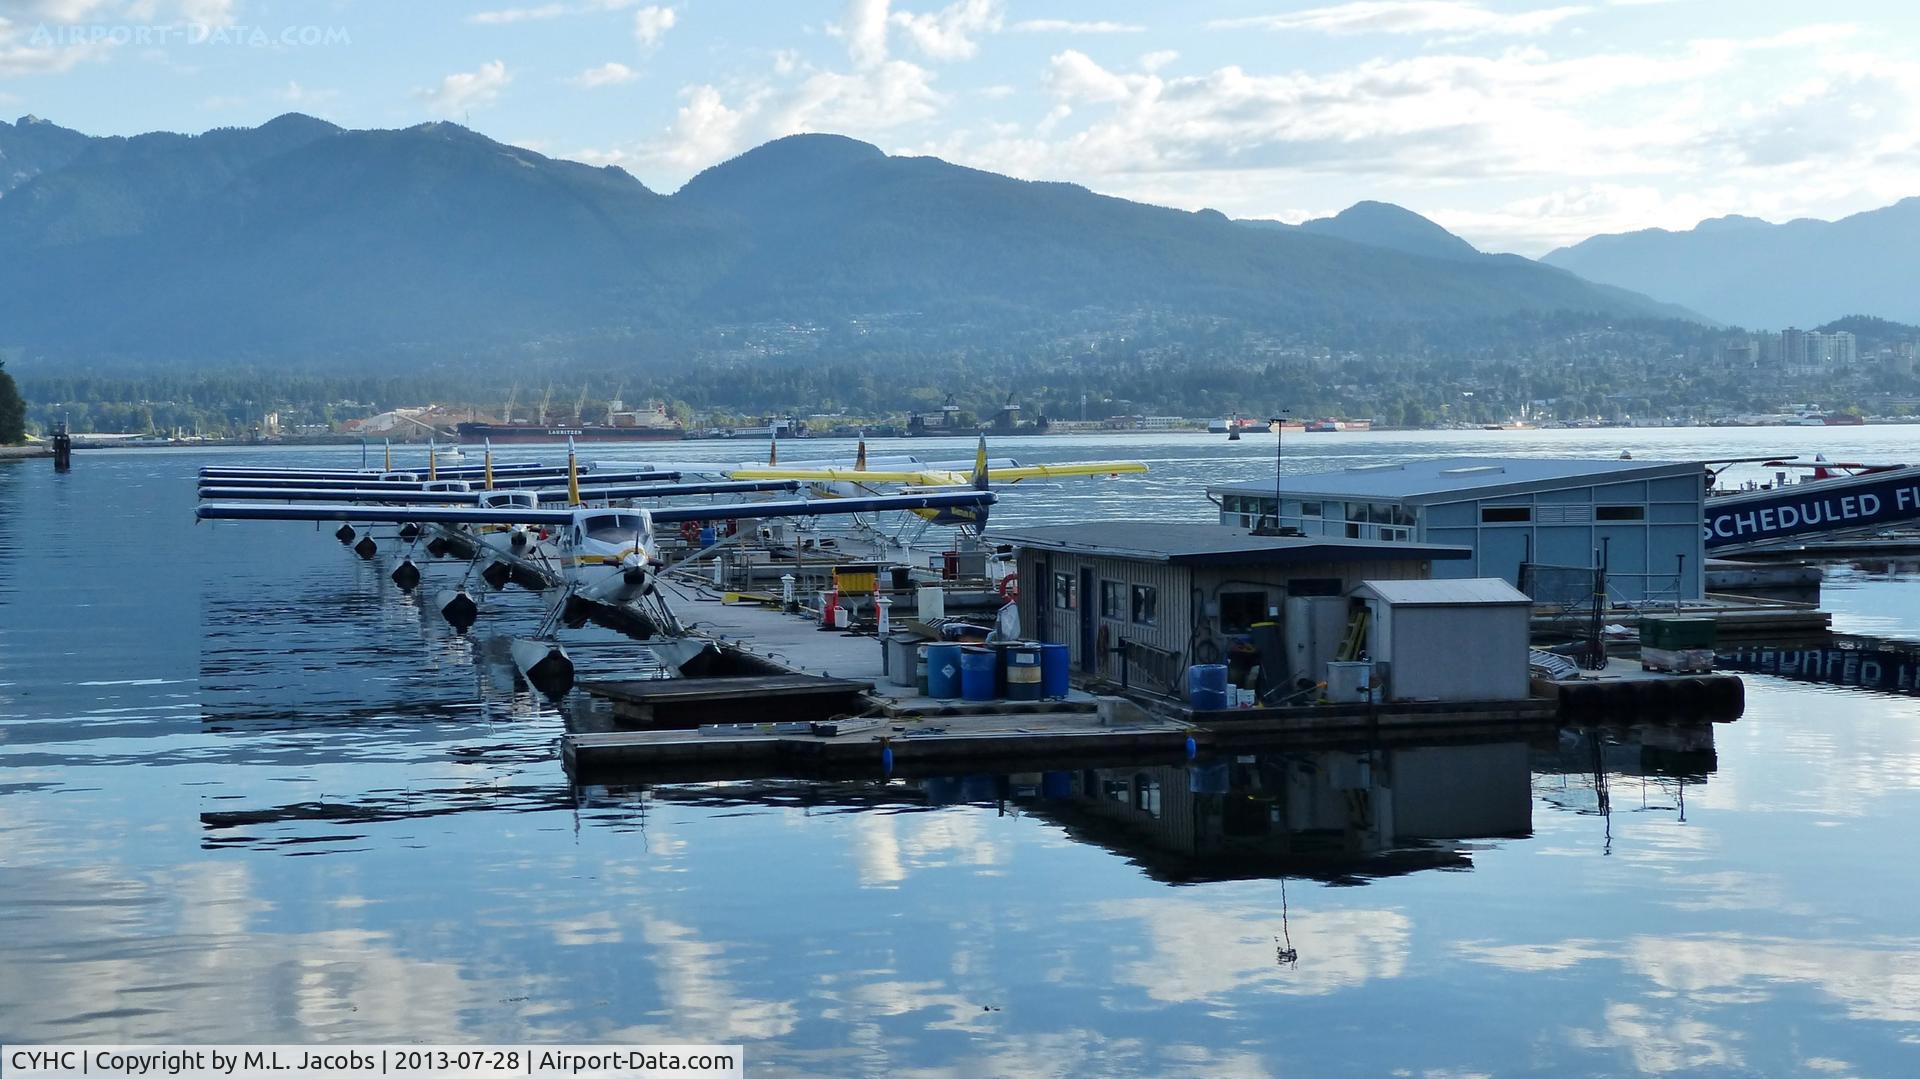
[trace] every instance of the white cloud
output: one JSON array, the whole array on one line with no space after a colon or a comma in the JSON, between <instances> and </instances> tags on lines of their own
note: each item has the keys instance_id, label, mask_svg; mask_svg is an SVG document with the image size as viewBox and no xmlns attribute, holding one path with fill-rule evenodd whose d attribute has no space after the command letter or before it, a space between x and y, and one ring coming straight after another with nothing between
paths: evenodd
<instances>
[{"instance_id":1,"label":"white cloud","mask_svg":"<svg viewBox=\"0 0 1920 1079\"><path fill-rule=\"evenodd\" d=\"M418 92L427 102L431 109L444 115L455 115L474 107L484 107L493 103L512 78L503 61L494 60L483 64L477 71L456 73L446 76L438 87Z\"/></svg>"},{"instance_id":2,"label":"white cloud","mask_svg":"<svg viewBox=\"0 0 1920 1079\"><path fill-rule=\"evenodd\" d=\"M658 45L668 31L675 26L678 17L673 8L651 5L636 9L633 18L633 37L643 49L650 49Z\"/></svg>"},{"instance_id":3,"label":"white cloud","mask_svg":"<svg viewBox=\"0 0 1920 1079\"><path fill-rule=\"evenodd\" d=\"M179 8L181 17L186 23L209 27L223 27L232 26L236 19L235 10L236 0L180 0Z\"/></svg>"},{"instance_id":4,"label":"white cloud","mask_svg":"<svg viewBox=\"0 0 1920 1079\"><path fill-rule=\"evenodd\" d=\"M466 22L481 25L509 25L526 22L551 20L571 15L623 10L633 5L638 0L584 0L574 4L552 2L531 6L484 11L468 15Z\"/></svg>"},{"instance_id":5,"label":"white cloud","mask_svg":"<svg viewBox=\"0 0 1920 1079\"><path fill-rule=\"evenodd\" d=\"M792 92L777 96L766 111L769 137L805 132L875 131L933 118L945 100L932 86L932 74L925 69L905 61L892 60L869 71L850 73L823 71L812 73Z\"/></svg>"},{"instance_id":6,"label":"white cloud","mask_svg":"<svg viewBox=\"0 0 1920 1079\"><path fill-rule=\"evenodd\" d=\"M1338 35L1379 34L1435 34L1459 37L1494 35L1535 35L1545 33L1563 21L1592 10L1583 6L1567 6L1521 12L1498 12L1474 0L1355 0L1345 3L1282 14L1215 20L1206 24L1209 29L1262 29L1276 31L1307 31Z\"/></svg>"},{"instance_id":7,"label":"white cloud","mask_svg":"<svg viewBox=\"0 0 1920 1079\"><path fill-rule=\"evenodd\" d=\"M1140 68L1147 72L1155 72L1177 60L1180 54L1176 51L1168 49L1152 51L1142 55L1139 59Z\"/></svg>"},{"instance_id":8,"label":"white cloud","mask_svg":"<svg viewBox=\"0 0 1920 1079\"><path fill-rule=\"evenodd\" d=\"M83 62L102 60L111 54L113 46L110 40L64 44L56 37L40 34L37 27L32 31L25 30L0 15L0 77L16 77L67 72Z\"/></svg>"},{"instance_id":9,"label":"white cloud","mask_svg":"<svg viewBox=\"0 0 1920 1079\"><path fill-rule=\"evenodd\" d=\"M849 0L840 22L827 26L827 33L845 40L849 56L856 67L872 67L884 62L888 54L887 35L889 0Z\"/></svg>"},{"instance_id":10,"label":"white cloud","mask_svg":"<svg viewBox=\"0 0 1920 1079\"><path fill-rule=\"evenodd\" d=\"M958 128L918 148L968 165L1035 179L1070 179L1125 197L1191 209L1211 205L1234 216L1291 218L1295 206L1336 207L1363 195L1407 203L1487 249L1534 253L1599 232L1655 225L1679 227L1728 212L1828 215L1880 205L1920 188L1920 73L1896 58L1856 51L1859 29L1845 24L1807 26L1745 38L1716 38L1580 54L1528 44L1477 55L1463 49L1375 58L1339 67L1265 74L1233 66L1177 77L1151 52L1132 66L1106 65L1075 49L1055 53L1042 80L1053 107L1012 132L996 121Z\"/></svg>"},{"instance_id":11,"label":"white cloud","mask_svg":"<svg viewBox=\"0 0 1920 1079\"><path fill-rule=\"evenodd\" d=\"M1143 25L1100 20L1086 21L1042 18L1023 20L1013 23L1010 28L1016 32L1037 33L1093 34L1141 33L1147 29Z\"/></svg>"},{"instance_id":12,"label":"white cloud","mask_svg":"<svg viewBox=\"0 0 1920 1079\"><path fill-rule=\"evenodd\" d=\"M1108 71L1085 54L1076 50L1066 50L1051 57L1046 84L1056 97L1069 102L1097 102L1112 103L1126 101L1143 82Z\"/></svg>"},{"instance_id":13,"label":"white cloud","mask_svg":"<svg viewBox=\"0 0 1920 1079\"><path fill-rule=\"evenodd\" d=\"M976 34L997 32L1003 24L1001 0L957 0L938 12L919 14L897 12L890 15L890 22L899 27L922 54L933 60L952 61L971 59L977 53Z\"/></svg>"},{"instance_id":14,"label":"white cloud","mask_svg":"<svg viewBox=\"0 0 1920 1079\"><path fill-rule=\"evenodd\" d=\"M567 5L559 3L549 3L537 6L503 9L479 12L468 16L467 22L483 25L509 25L523 22L553 19L568 14L571 10Z\"/></svg>"},{"instance_id":15,"label":"white cloud","mask_svg":"<svg viewBox=\"0 0 1920 1079\"><path fill-rule=\"evenodd\" d=\"M599 66L587 69L567 80L571 84L585 88L596 88L630 82L640 77L638 72L622 63L610 61Z\"/></svg>"}]
</instances>

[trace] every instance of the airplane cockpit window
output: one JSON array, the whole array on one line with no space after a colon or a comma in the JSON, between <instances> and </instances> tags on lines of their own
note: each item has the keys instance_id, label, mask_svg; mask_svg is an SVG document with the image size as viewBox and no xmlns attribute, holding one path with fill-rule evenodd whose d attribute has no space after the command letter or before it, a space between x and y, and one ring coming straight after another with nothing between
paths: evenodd
<instances>
[{"instance_id":1,"label":"airplane cockpit window","mask_svg":"<svg viewBox=\"0 0 1920 1079\"><path fill-rule=\"evenodd\" d=\"M527 492L494 492L482 496L478 504L485 508L507 509L533 509L536 505L536 496Z\"/></svg>"},{"instance_id":2,"label":"airplane cockpit window","mask_svg":"<svg viewBox=\"0 0 1920 1079\"><path fill-rule=\"evenodd\" d=\"M585 530L588 538L599 542L610 543L632 542L636 537L644 535L646 530L645 518L637 514L601 514L588 517L585 521Z\"/></svg>"}]
</instances>

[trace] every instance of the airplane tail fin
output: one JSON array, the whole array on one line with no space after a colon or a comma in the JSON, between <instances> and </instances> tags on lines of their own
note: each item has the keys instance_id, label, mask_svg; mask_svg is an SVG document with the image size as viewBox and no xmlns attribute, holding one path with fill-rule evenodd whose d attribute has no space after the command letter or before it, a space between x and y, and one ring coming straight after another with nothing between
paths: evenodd
<instances>
[{"instance_id":1,"label":"airplane tail fin","mask_svg":"<svg viewBox=\"0 0 1920 1079\"><path fill-rule=\"evenodd\" d=\"M976 490L985 491L990 489L987 450L985 436L980 435L972 479L972 485Z\"/></svg>"},{"instance_id":2,"label":"airplane tail fin","mask_svg":"<svg viewBox=\"0 0 1920 1079\"><path fill-rule=\"evenodd\" d=\"M483 473L483 489L492 490L494 485L493 464L492 460L490 438L484 440Z\"/></svg>"}]
</instances>

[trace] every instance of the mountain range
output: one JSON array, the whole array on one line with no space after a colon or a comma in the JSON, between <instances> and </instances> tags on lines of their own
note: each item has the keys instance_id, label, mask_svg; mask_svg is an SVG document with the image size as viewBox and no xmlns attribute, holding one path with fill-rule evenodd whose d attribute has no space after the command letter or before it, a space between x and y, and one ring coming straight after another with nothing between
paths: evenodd
<instances>
[{"instance_id":1,"label":"mountain range","mask_svg":"<svg viewBox=\"0 0 1920 1079\"><path fill-rule=\"evenodd\" d=\"M1809 327L1861 312L1907 323L1920 321L1920 198L1906 198L1892 205L1831 221L1800 219L1778 224L1743 215L1709 219L1686 231L1655 229L1594 237L1550 253L1542 260L1591 280L1635 290L1688 307L1712 318L1752 328Z\"/></svg>"},{"instance_id":2,"label":"mountain range","mask_svg":"<svg viewBox=\"0 0 1920 1079\"><path fill-rule=\"evenodd\" d=\"M700 173L670 197L650 190L623 170L549 158L444 122L397 130L351 130L292 113L256 127L95 139L29 117L0 131L0 345L32 356L259 360L471 348L637 335L689 337L760 320L799 323L882 317L904 326L1076 325L1139 312L1236 321L1336 343L1342 328L1364 323L1432 325L1537 312L1587 312L1598 318L1692 317L1688 311L1516 256L1483 254L1417 214L1375 202L1298 226L1234 222L1214 211L1186 212L1103 196L1073 184L1021 181L924 157L889 156L870 144L828 134L780 138Z\"/></svg>"}]
</instances>

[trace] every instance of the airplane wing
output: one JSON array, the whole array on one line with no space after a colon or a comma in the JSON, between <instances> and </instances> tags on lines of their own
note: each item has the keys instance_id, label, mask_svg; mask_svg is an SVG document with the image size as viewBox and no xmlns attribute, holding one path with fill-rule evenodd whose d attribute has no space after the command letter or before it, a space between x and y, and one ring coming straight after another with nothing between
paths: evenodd
<instances>
[{"instance_id":1,"label":"airplane wing","mask_svg":"<svg viewBox=\"0 0 1920 1079\"><path fill-rule=\"evenodd\" d=\"M378 487L347 489L266 488L210 486L200 488L201 499L230 500L329 502L364 504L453 505L474 506L484 491L455 492L394 490ZM660 498L695 495L750 494L776 492L797 492L801 485L796 481L754 481L681 484L657 483L608 486L581 486L580 495L587 501L628 498ZM569 496L564 487L529 491L539 502L565 502Z\"/></svg>"},{"instance_id":2,"label":"airplane wing","mask_svg":"<svg viewBox=\"0 0 1920 1079\"><path fill-rule=\"evenodd\" d=\"M1043 464L994 469L991 473L992 480L998 482L1018 482L1025 479L1078 477L1144 473L1148 471L1147 465L1137 461L1095 461L1052 464Z\"/></svg>"},{"instance_id":3,"label":"airplane wing","mask_svg":"<svg viewBox=\"0 0 1920 1079\"><path fill-rule=\"evenodd\" d=\"M397 468L389 470L299 469L203 466L199 471L199 476L208 479L248 478L265 479L299 479L360 480L379 483L379 477L387 472L412 472L423 475L427 470L424 466L417 468ZM534 462L496 463L493 468L494 473L555 472L564 474L564 465L545 465ZM484 473L484 465L456 466L439 465L435 470L440 479L479 477Z\"/></svg>"},{"instance_id":4,"label":"airplane wing","mask_svg":"<svg viewBox=\"0 0 1920 1079\"><path fill-rule=\"evenodd\" d=\"M899 483L938 484L954 478L949 474L940 472L857 469L846 467L800 468L773 466L753 466L730 469L727 474L735 480L764 479L781 479L812 483L840 482L893 484Z\"/></svg>"},{"instance_id":5,"label":"airplane wing","mask_svg":"<svg viewBox=\"0 0 1920 1079\"><path fill-rule=\"evenodd\" d=\"M475 505L479 492L434 491L365 489L343 489L271 488L211 486L199 488L201 499L359 503L403 503L415 505Z\"/></svg>"},{"instance_id":6,"label":"airplane wing","mask_svg":"<svg viewBox=\"0 0 1920 1079\"><path fill-rule=\"evenodd\" d=\"M195 508L196 518L202 520L258 520L378 523L498 524L570 524L574 517L574 511L513 508L483 509L477 507L348 505L344 504L292 505L248 503L204 503Z\"/></svg>"},{"instance_id":7,"label":"airplane wing","mask_svg":"<svg viewBox=\"0 0 1920 1079\"><path fill-rule=\"evenodd\" d=\"M652 509L649 513L656 524L738 519L754 519L930 509L977 509L983 514L996 498L991 492L970 491L942 494L906 495L738 503L725 505L675 506Z\"/></svg>"},{"instance_id":8,"label":"airplane wing","mask_svg":"<svg viewBox=\"0 0 1920 1079\"><path fill-rule=\"evenodd\" d=\"M392 493L396 498L425 489L430 481L385 481L314 479L261 479L231 478L215 481L202 478L201 487L217 486L229 489L243 488L261 491L292 489L352 492L375 490ZM556 475L547 474L496 476L492 489L507 490L547 487L565 484L566 476L564 471ZM646 473L594 474L590 482L602 485L621 483L664 483L679 479L680 472L650 472ZM476 481L468 479L469 484L480 490Z\"/></svg>"}]
</instances>

